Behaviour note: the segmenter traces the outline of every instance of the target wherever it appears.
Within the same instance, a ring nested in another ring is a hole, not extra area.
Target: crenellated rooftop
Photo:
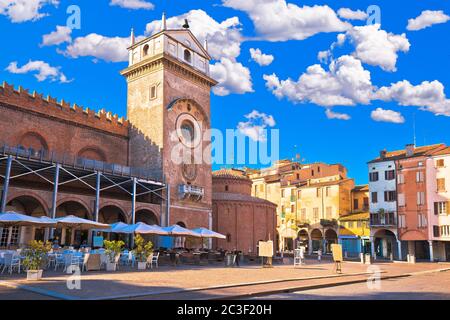
[[[45,97],[41,94],[34,91],[31,95],[28,90],[20,86],[16,90],[13,85],[3,82],[0,88],[0,104],[6,104],[20,109],[24,109],[46,116],[59,119],[95,129],[109,132],[115,134],[128,136],[129,121],[125,119],[102,109],[96,112],[92,109],[83,107],[76,104],[71,104],[63,100],[57,101],[57,99],[48,95]]]

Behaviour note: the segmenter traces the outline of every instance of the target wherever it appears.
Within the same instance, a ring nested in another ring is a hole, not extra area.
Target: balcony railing
[[[380,214],[380,213],[375,214],[371,214],[370,219],[370,225],[373,227],[392,226],[396,226],[397,224],[395,215],[392,211],[392,213],[384,213]]]
[[[202,187],[192,185],[182,184],[183,185],[179,185],[179,193],[181,198],[184,199],[188,199],[196,201],[200,201],[203,198],[204,194],[204,188]]]
[[[78,157],[67,153],[60,154],[55,152],[50,152],[47,150],[37,150],[30,148],[25,148],[22,146],[10,146],[6,144],[0,144],[0,154],[13,156],[19,158],[42,162],[58,163],[64,166],[87,170],[95,170],[115,175],[134,177],[143,179],[161,181],[162,179],[162,174],[160,170],[155,170],[144,168],[132,167],[95,160]]]

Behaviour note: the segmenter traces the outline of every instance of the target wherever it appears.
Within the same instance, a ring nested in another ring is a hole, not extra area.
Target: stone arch
[[[36,151],[45,150],[43,151],[48,151],[49,149],[48,144],[45,138],[40,134],[36,132],[32,131],[29,131],[23,134],[22,134],[18,142],[18,144],[26,149],[30,149],[30,148]]]
[[[101,148],[94,146],[86,146],[78,151],[77,153],[77,157],[92,160],[107,162],[107,158],[105,153]]]
[[[16,194],[7,202],[6,210],[15,212],[35,217],[48,216],[48,211],[46,206],[42,199],[26,193],[20,195]],[[18,229],[14,231],[20,234],[18,241],[20,238],[23,243],[27,243],[32,240],[45,240],[45,228],[26,226],[21,228],[13,227]]]
[[[208,115],[205,111],[203,107],[196,101],[193,99],[185,97],[181,98],[177,98],[168,104],[167,108],[168,110],[172,110],[174,106],[178,104],[179,103],[186,102],[184,103],[189,104],[196,107],[197,110],[202,114],[203,120],[209,128],[210,124],[210,120]]]
[[[319,229],[312,229],[310,235],[310,241],[312,245],[312,247],[308,249],[311,253],[314,251],[323,250],[323,234],[321,230]]]
[[[311,230],[310,234],[310,238],[314,240],[316,240],[323,239],[323,235],[321,230],[319,229],[315,229]]]
[[[185,49],[183,53],[183,57],[186,62],[191,63],[192,63],[192,56],[191,52],[187,49]]]
[[[48,216],[50,215],[49,211],[49,207],[44,199],[36,193],[30,190],[22,190],[24,191],[14,192],[9,196],[8,195],[7,206],[7,211],[9,210],[13,210],[14,212],[13,208],[8,208],[10,203],[15,200],[21,198],[31,198],[35,200],[42,208],[43,214],[40,216]],[[21,213],[26,213],[24,212],[18,212]]]
[[[90,209],[90,207],[86,202],[81,199],[77,197],[69,196],[71,197],[65,197],[57,202],[56,216],[61,217],[66,215],[70,215],[74,214],[80,217],[88,219],[93,220],[93,215]],[[84,209],[84,212],[80,215],[81,209]]]
[[[331,245],[333,244],[337,244],[338,242],[338,238],[337,233],[334,229],[330,228],[325,231],[326,251],[327,252],[331,252]]]
[[[398,258],[397,235],[393,231],[386,229],[378,229],[373,235],[373,244],[376,257],[384,259],[390,259],[391,255]]]
[[[72,215],[82,218],[92,220],[92,215],[89,210],[89,206],[85,205],[83,201],[71,199],[66,198],[59,203],[56,210],[56,217],[62,217]],[[73,245],[77,246],[88,241],[89,233],[88,231],[82,231],[75,228],[59,228],[54,230],[54,236],[59,239],[61,244],[66,245]]]
[[[147,44],[143,46],[143,57],[147,56],[149,51],[149,45]]]
[[[152,225],[154,224],[159,225],[159,221],[158,216],[153,210],[146,208],[139,208],[141,209],[136,210],[135,217],[135,222],[143,222],[147,224]]]
[[[103,223],[110,224],[118,222],[128,223],[129,221],[127,214],[126,216],[126,211],[118,205],[114,204],[110,203],[112,204],[106,204],[102,206],[99,210],[99,216],[98,218],[99,222]]]

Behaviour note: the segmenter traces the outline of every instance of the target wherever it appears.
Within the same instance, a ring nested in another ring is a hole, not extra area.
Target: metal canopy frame
[[[77,183],[91,190],[95,191],[95,210],[94,214],[95,220],[98,222],[100,193],[109,190],[115,189],[120,192],[131,196],[132,208],[132,221],[135,222],[135,218],[136,198],[143,195],[152,194],[158,197],[168,204],[170,195],[168,191],[169,186],[162,182],[145,179],[138,175],[124,175],[124,170],[121,171],[122,174],[115,174],[113,170],[101,170],[108,165],[98,166],[94,165],[89,168],[85,165],[75,165],[76,161],[72,165],[68,165],[63,162],[54,161],[55,157],[53,153],[51,159],[44,159],[43,152],[36,153],[33,149],[26,150],[16,147],[12,148],[5,145],[0,150],[0,176],[3,180],[3,191],[0,205],[0,212],[5,212],[9,187],[11,180],[30,176],[34,176],[53,187],[51,214],[52,218],[56,218],[56,206],[59,187]],[[132,173],[134,169],[130,168],[127,172]],[[166,190],[166,196],[161,195],[164,190]],[[138,173],[142,171],[137,170]]]

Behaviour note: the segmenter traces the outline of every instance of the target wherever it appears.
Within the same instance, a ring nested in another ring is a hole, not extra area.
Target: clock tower
[[[207,45],[202,45],[190,31],[187,24],[180,29],[167,29],[164,14],[160,31],[138,42],[134,40],[133,31],[131,37],[131,44],[129,48],[129,66],[120,72],[127,80],[127,117],[132,126],[129,135],[129,156],[130,166],[143,167],[160,171],[170,188],[170,201],[169,210],[159,218],[161,225],[170,225],[178,223],[188,228],[203,227],[211,227],[212,185],[211,154],[203,151],[209,148],[210,110],[210,90],[217,83],[209,75],[209,62],[211,58],[207,51]],[[201,151],[203,158],[194,160],[194,153]]]

